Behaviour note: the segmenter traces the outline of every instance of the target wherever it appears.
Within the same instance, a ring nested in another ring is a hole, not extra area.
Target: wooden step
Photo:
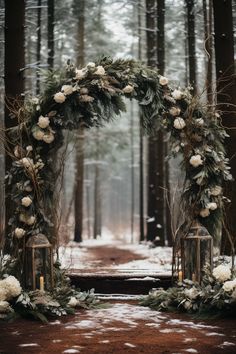
[[[110,270],[106,272],[105,270],[97,272],[93,272],[92,270],[86,272],[79,270],[71,270],[68,274],[71,280],[71,284],[84,291],[94,288],[96,293],[107,294],[117,293],[122,294],[132,294],[136,295],[141,294],[145,295],[153,288],[157,288],[161,287],[165,289],[171,286],[172,282],[171,274],[166,274],[154,273],[148,272],[144,270],[135,271],[131,270],[123,270],[118,272],[110,271]]]

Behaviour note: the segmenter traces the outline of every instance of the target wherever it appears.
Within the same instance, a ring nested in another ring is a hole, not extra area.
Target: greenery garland
[[[77,129],[82,126],[87,128],[100,125],[111,120],[125,110],[124,97],[137,100],[140,107],[143,127],[148,134],[155,134],[159,127],[169,132],[172,154],[182,153],[183,161],[182,167],[185,171],[185,183],[182,197],[185,216],[186,220],[198,219],[210,232],[214,236],[222,220],[223,203],[226,199],[222,193],[222,184],[224,180],[231,180],[231,176],[223,145],[226,133],[220,123],[219,113],[202,106],[198,98],[192,96],[189,89],[172,89],[169,85],[168,78],[158,75],[157,71],[149,69],[134,60],[113,60],[109,58],[102,58],[99,62],[89,63],[83,69],[77,69],[69,63],[65,70],[49,72],[45,81],[45,90],[41,96],[29,98],[21,109],[16,113],[19,123],[17,127],[11,129],[8,133],[14,146],[14,155],[12,165],[6,176],[6,189],[12,201],[13,209],[13,214],[9,221],[9,226],[5,244],[5,251],[17,260],[15,269],[17,278],[21,279],[26,242],[32,235],[43,233],[48,237],[51,243],[55,242],[53,219],[53,197],[57,172],[54,159],[56,152],[63,143],[63,129]]]

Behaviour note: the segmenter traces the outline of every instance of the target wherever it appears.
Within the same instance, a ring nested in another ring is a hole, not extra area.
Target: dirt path
[[[115,302],[109,307],[93,310],[80,310],[75,315],[52,321],[46,325],[37,322],[18,320],[11,324],[0,323],[0,354],[7,354],[50,354],[71,353],[94,354],[178,354],[188,353],[211,354],[221,353],[230,354],[236,353],[236,335],[235,320],[220,320],[196,321],[185,315],[159,313],[139,306],[134,302],[125,303]]]

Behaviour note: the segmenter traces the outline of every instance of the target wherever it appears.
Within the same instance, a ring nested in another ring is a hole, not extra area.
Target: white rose
[[[223,286],[223,290],[226,292],[228,292],[233,291],[236,287],[236,279],[230,281],[226,281]]]
[[[177,117],[174,121],[174,127],[179,130],[183,129],[186,125],[186,124],[183,118]]]
[[[89,91],[88,90],[86,87],[84,87],[80,89],[80,93],[81,95],[85,95],[88,94]]]
[[[168,78],[164,77],[165,76],[161,76],[160,75],[159,80],[160,85],[165,86],[163,85],[167,85],[169,81]]]
[[[52,143],[54,140],[54,134],[52,133],[47,133],[49,134],[44,134],[43,141],[48,144]]]
[[[45,117],[41,115],[38,120],[38,123],[37,123],[40,128],[44,129],[48,127],[50,123],[50,121],[48,117]]]
[[[211,202],[207,204],[207,208],[211,210],[216,210],[217,208],[217,204],[215,202]]]
[[[26,150],[28,153],[33,151],[33,147],[30,145],[26,147]]]
[[[61,92],[59,92],[54,95],[54,100],[58,103],[62,103],[66,100],[66,96]]]
[[[21,228],[16,228],[14,232],[14,233],[16,237],[16,238],[21,239],[25,234],[25,230]]]
[[[6,301],[0,301],[0,313],[6,313],[11,311],[11,309],[10,304]]]
[[[220,195],[222,192],[222,187],[220,186],[216,186],[210,189],[210,191],[211,195],[216,196]]]
[[[39,141],[41,141],[43,139],[44,133],[40,128],[36,127],[35,126],[32,130],[32,134],[35,139]]]
[[[71,95],[73,92],[73,86],[69,85],[63,85],[61,89],[61,90],[63,93],[63,94],[67,96],[67,95]]]
[[[134,88],[132,85],[128,85],[126,86],[121,90],[125,93],[129,93],[133,92]]]
[[[190,163],[193,167],[197,167],[203,164],[203,161],[201,155],[197,154],[198,155],[193,155],[190,159],[189,161]]]
[[[103,66],[97,66],[96,71],[95,70],[94,74],[101,76],[105,75],[105,70]]]
[[[201,118],[199,118],[194,121],[199,125],[203,125],[204,124],[204,120]]]
[[[68,303],[68,306],[71,307],[76,307],[78,302],[76,298],[75,297],[71,297]]]
[[[7,300],[10,300],[11,298],[19,296],[22,290],[22,289],[19,282],[15,277],[10,275],[10,276],[1,281],[1,285],[7,290]]]
[[[79,80],[83,79],[86,75],[87,71],[86,73],[86,70],[82,69],[76,69],[76,73],[75,71],[76,75],[75,77],[78,81]]]
[[[29,197],[25,197],[21,199],[21,204],[26,207],[30,206],[32,203],[32,199]]]
[[[26,219],[26,224],[31,226],[32,225],[34,224],[36,219],[35,216],[31,216],[27,218]]]
[[[88,102],[86,103],[93,102],[94,101],[94,97],[87,95],[81,95],[79,99],[80,99],[81,102]]]
[[[231,278],[231,272],[230,268],[224,265],[220,265],[213,269],[213,273],[212,273],[216,280],[220,280],[218,281],[223,282]]]
[[[95,68],[96,64],[93,62],[89,62],[87,65],[88,68]]]
[[[180,108],[178,107],[171,107],[169,111],[169,113],[173,116],[178,116],[181,112]]]
[[[206,218],[204,217],[208,217],[210,214],[210,213],[209,209],[205,208],[206,209],[202,209],[200,212],[200,216]]]
[[[197,298],[198,294],[199,294],[197,289],[196,288],[193,288],[189,289],[185,289],[184,294],[185,292],[185,294],[189,299],[193,299]]]
[[[176,100],[180,100],[181,99],[183,95],[182,91],[175,89],[171,94],[174,99]]]

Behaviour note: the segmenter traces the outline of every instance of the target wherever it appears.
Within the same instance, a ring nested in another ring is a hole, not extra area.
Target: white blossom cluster
[[[3,314],[10,312],[12,309],[9,302],[10,301],[14,298],[15,298],[21,294],[22,289],[18,280],[13,276],[8,276],[8,277],[2,280],[0,280],[0,315]]]

